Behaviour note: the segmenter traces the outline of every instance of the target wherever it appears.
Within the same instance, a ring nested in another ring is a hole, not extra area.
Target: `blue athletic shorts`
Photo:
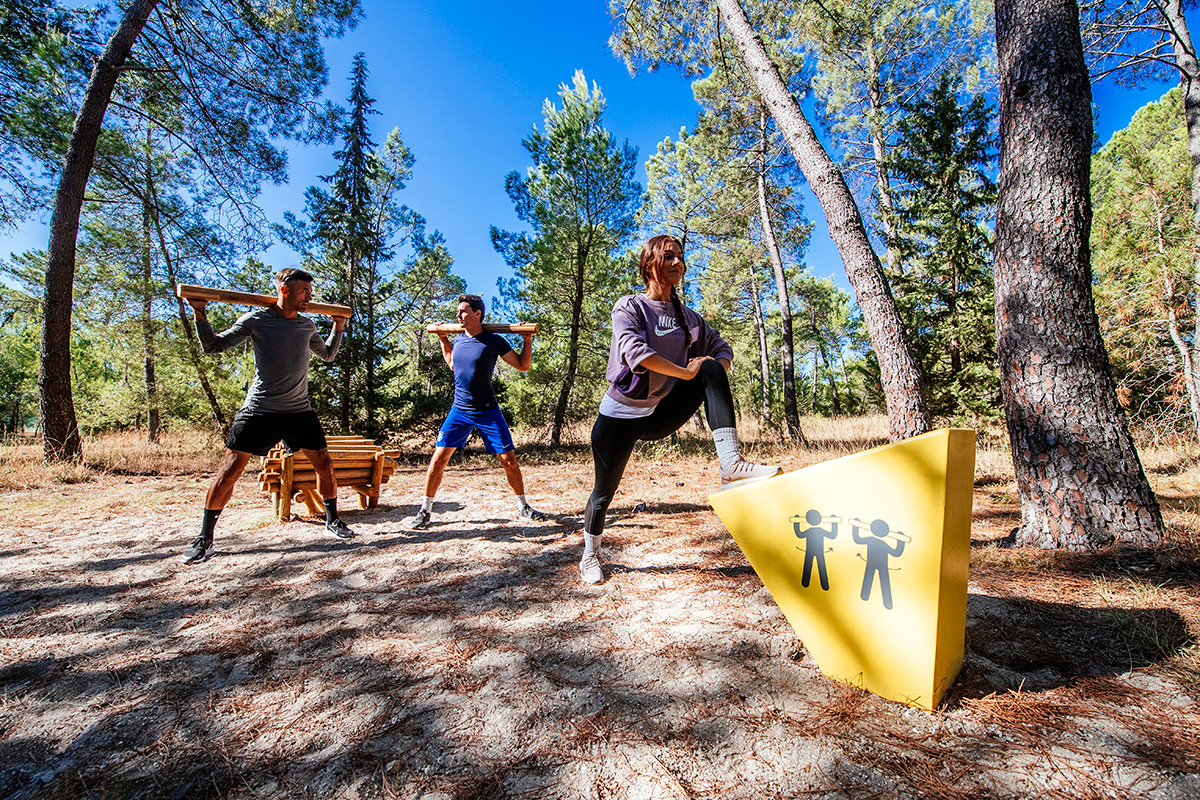
[[[461,448],[465,444],[473,428],[478,430],[483,441],[486,452],[493,454],[499,454],[515,450],[511,434],[502,414],[498,407],[479,412],[467,411],[452,407],[439,432],[436,442],[437,447]]]

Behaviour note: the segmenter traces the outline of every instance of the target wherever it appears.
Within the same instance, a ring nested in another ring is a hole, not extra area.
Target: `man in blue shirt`
[[[450,340],[448,334],[439,334],[443,356],[454,375],[454,398],[451,410],[439,432],[434,452],[427,470],[422,506],[409,522],[410,529],[422,529],[429,525],[436,492],[440,486],[445,468],[454,452],[465,444],[472,430],[479,430],[486,452],[495,453],[518,500],[518,517],[535,521],[545,520],[546,515],[532,508],[526,500],[522,473],[516,458],[511,434],[500,410],[491,382],[497,358],[523,372],[529,371],[532,355],[532,334],[525,332],[522,352],[516,354],[501,335],[483,330],[484,303],[479,295],[461,294],[459,300],[456,315],[465,332]]]

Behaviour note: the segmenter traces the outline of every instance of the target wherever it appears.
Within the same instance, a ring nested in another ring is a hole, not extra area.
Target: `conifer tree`
[[[988,416],[996,412],[999,389],[995,361],[994,310],[990,250],[992,243],[987,225],[995,204],[995,187],[988,175],[994,158],[990,110],[978,94],[964,107],[958,99],[959,79],[944,75],[928,96],[906,105],[899,126],[899,146],[888,163],[904,188],[897,195],[892,224],[894,239],[890,244],[903,268],[892,279],[910,330],[914,331],[914,348],[922,367],[929,406],[933,413],[949,417],[965,413]]]
[[[595,82],[590,87],[582,71],[576,71],[571,85],[560,84],[560,106],[547,98],[543,107],[543,131],[536,130],[522,142],[534,162],[523,176],[515,170],[506,176],[505,187],[519,219],[531,228],[530,233],[514,233],[492,227],[492,243],[516,273],[513,279],[501,283],[502,294],[514,310],[542,324],[542,355],[536,357],[525,382],[556,389],[552,407],[529,396],[524,404],[529,412],[551,418],[550,446],[559,446],[569,410],[585,397],[589,407],[603,380],[608,344],[605,334],[612,305],[637,279],[628,259],[617,256],[629,242],[642,200],[642,188],[634,178],[638,151],[627,143],[618,147],[615,136],[603,126],[605,99]]]
[[[1003,396],[1023,520],[1014,538],[1019,545],[1083,550],[1117,542],[1152,546],[1162,539],[1163,523],[1157,500],[1146,478],[1117,397],[1091,294],[1089,161],[1092,142],[1091,92],[1080,39],[1078,12],[1073,0],[996,0],[996,25],[1000,72],[1001,167],[999,176],[994,270],[997,346]]]
[[[1120,402],[1136,420],[1165,431],[1186,430],[1200,440],[1200,370],[1195,360],[1197,286],[1192,282],[1194,231],[1191,217],[1189,160],[1181,90],[1176,86],[1161,99],[1138,110],[1127,128],[1116,133],[1092,160],[1092,195],[1096,206],[1092,228],[1093,263],[1096,274],[1095,292],[1101,328],[1117,376]]]

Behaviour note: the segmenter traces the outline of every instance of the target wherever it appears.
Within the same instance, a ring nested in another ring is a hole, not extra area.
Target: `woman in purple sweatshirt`
[[[645,292],[620,298],[612,311],[612,340],[606,376],[611,385],[603,398],[591,436],[596,481],[585,510],[584,530],[585,548],[579,567],[584,582],[594,584],[604,580],[598,551],[607,511],[637,441],[662,439],[681,428],[704,403],[721,467],[722,490],[737,482],[771,477],[781,472],[778,466],[757,465],[743,461],[739,453],[732,398],[726,373],[733,354],[728,344],[699,314],[683,305],[675,288],[686,270],[680,242],[672,236],[658,235],[646,242],[641,251],[639,265]]]

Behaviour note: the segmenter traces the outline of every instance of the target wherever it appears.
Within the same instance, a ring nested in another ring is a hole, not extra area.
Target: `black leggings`
[[[595,474],[595,482],[585,510],[584,533],[598,535],[602,533],[608,507],[618,487],[636,442],[662,439],[679,430],[704,403],[709,430],[736,427],[732,398],[726,371],[719,361],[710,360],[703,363],[697,377],[691,380],[679,380],[650,416],[635,418],[615,418],[601,414],[594,425],[591,435]]]

